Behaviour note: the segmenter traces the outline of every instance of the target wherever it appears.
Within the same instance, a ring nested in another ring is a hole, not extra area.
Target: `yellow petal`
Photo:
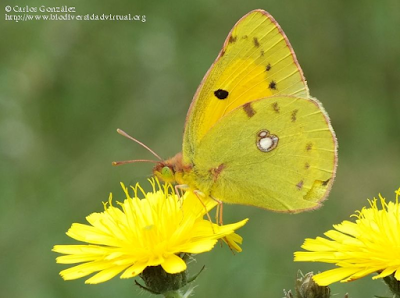
[[[400,280],[400,271],[398,268],[397,271],[396,271],[394,276],[399,282]],[[400,187],[399,190],[400,192]]]
[[[394,267],[388,267],[390,268],[385,268],[381,273],[373,277],[373,279],[376,279],[385,277],[390,275],[397,269]],[[397,275],[397,272],[396,273]]]
[[[180,251],[183,252],[196,254],[206,252],[211,250],[215,245],[218,241],[219,240],[213,239],[203,239],[205,240],[193,241],[189,243],[185,243],[184,245],[180,246]]]
[[[124,272],[121,276],[121,278],[129,278],[134,277],[138,275],[143,272],[143,270],[149,265],[146,263],[140,263],[138,262],[136,263],[124,271]]]
[[[98,261],[100,262],[93,262],[81,264],[64,270],[60,272],[60,274],[64,280],[71,280],[83,277],[98,271],[104,270],[113,265],[108,262],[104,262]]]
[[[126,268],[128,266],[124,265],[126,266],[114,266],[107,269],[101,271],[85,281],[86,284],[96,284],[104,282],[109,280],[114,277]]]
[[[355,273],[360,269],[358,268],[336,268],[314,275],[313,278],[316,283],[321,286],[326,286],[334,282],[340,281],[341,280]]]
[[[225,236],[227,237],[222,238],[224,242],[228,245],[230,249],[236,252],[241,252],[242,250],[242,248],[237,244],[242,244],[242,242],[243,238],[239,235],[235,233],[232,233],[232,234]]]
[[[161,264],[162,267],[167,273],[174,274],[184,271],[187,267],[186,263],[179,257],[173,254],[171,255],[164,259],[166,260]]]

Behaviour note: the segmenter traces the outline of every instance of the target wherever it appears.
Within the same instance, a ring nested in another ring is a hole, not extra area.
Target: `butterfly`
[[[226,39],[222,49],[203,79],[195,94],[187,115],[184,132],[182,152],[167,160],[158,162],[153,170],[154,175],[162,180],[179,184],[222,202],[254,206],[279,212],[298,212],[318,208],[329,193],[334,180],[337,164],[337,141],[328,116],[320,102],[310,96],[306,81],[289,41],[279,25],[270,14],[262,10],[255,10],[248,13],[237,22]]]

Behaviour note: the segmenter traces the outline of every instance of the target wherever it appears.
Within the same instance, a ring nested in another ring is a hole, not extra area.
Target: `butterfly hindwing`
[[[314,99],[285,96],[275,96],[258,100],[239,107],[227,114],[213,127],[205,135],[196,150],[193,161],[193,168],[188,177],[197,188],[209,195],[226,202],[255,206],[281,212],[297,212],[318,207],[329,191],[334,178],[337,160],[336,151],[336,139],[328,118],[321,105]]]
[[[310,97],[306,82],[291,45],[280,27],[271,15],[262,10],[256,10],[249,13],[239,20],[230,32],[218,57],[205,76],[195,95],[187,116],[184,137],[183,149],[184,159],[189,162],[201,140],[215,123],[225,115],[236,108],[248,102],[262,98],[282,94],[303,97]]]

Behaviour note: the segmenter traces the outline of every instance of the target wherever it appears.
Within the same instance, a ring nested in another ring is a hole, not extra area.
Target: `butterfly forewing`
[[[196,93],[187,117],[184,136],[183,157],[185,161],[190,162],[197,146],[209,130],[223,117],[231,111],[239,106],[258,99],[280,94],[304,97],[309,97],[307,85],[301,69],[291,46],[282,30],[273,17],[263,10],[255,10],[244,16],[234,27],[229,34],[219,55],[204,78]]]

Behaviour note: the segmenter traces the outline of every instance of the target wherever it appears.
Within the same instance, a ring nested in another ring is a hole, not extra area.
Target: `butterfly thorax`
[[[184,164],[182,157],[182,153],[180,152],[173,157],[167,160],[157,163],[153,169],[153,173],[156,177],[165,182],[171,183],[175,183],[181,185],[188,183],[184,177],[186,173],[190,172],[192,165],[188,164]]]

